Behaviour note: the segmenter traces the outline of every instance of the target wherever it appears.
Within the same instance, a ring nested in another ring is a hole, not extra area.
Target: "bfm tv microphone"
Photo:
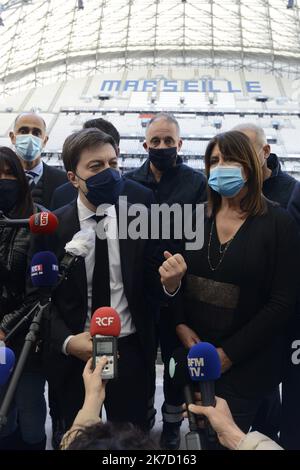
[[[2,346],[0,346],[0,386],[4,386],[8,380],[13,369],[15,362],[15,355],[13,351],[9,348]]]
[[[58,219],[53,213],[49,212],[42,212],[31,215],[29,219],[10,219],[3,216],[3,212],[0,216],[0,227],[3,226],[7,227],[12,226],[29,226],[30,231],[35,234],[48,234],[52,233],[57,229],[58,223]]]
[[[190,377],[192,381],[199,384],[199,390],[201,394],[201,398],[202,406],[216,406],[215,391],[215,385],[214,381],[218,379],[221,375],[221,362],[217,350],[212,344],[205,342],[200,342],[191,348],[188,354],[188,368]],[[212,429],[211,425],[207,423],[206,430],[206,435],[209,443],[214,442],[217,440],[215,431]]]
[[[118,360],[117,349],[117,338],[120,334],[121,326],[120,318],[117,312],[111,307],[101,307],[95,311],[92,317],[90,327],[90,331],[93,341],[93,368],[95,368],[101,356],[107,356],[108,362],[104,368],[102,374],[102,378],[107,380],[117,378],[118,374],[117,365]]]
[[[201,450],[202,448],[197,421],[197,416],[188,410],[188,406],[194,403],[194,395],[193,384],[191,381],[187,365],[187,357],[189,350],[183,347],[181,347],[172,352],[172,356],[169,362],[169,377],[176,388],[183,390],[185,403],[187,408],[188,419],[190,432],[187,433],[185,437],[187,450]]]
[[[212,344],[205,342],[200,342],[193,346],[188,353],[188,368],[190,377],[193,382],[198,382],[200,387],[202,406],[215,406],[216,402],[215,399],[215,386],[214,381],[218,379],[221,375],[221,365],[218,353],[216,349]]]

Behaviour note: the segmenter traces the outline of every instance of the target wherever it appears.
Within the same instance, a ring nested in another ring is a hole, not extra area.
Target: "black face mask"
[[[1,210],[6,214],[7,214],[13,209],[16,204],[19,197],[19,185],[17,180],[5,179],[0,179],[0,210]]]
[[[78,175],[77,175],[81,180],[85,181],[88,191],[85,195],[89,202],[96,207],[102,204],[110,204],[114,205],[117,201],[123,190],[124,185],[124,181],[119,171],[112,168],[107,168],[107,169],[96,174],[92,176],[85,180]]]
[[[149,159],[150,161],[155,167],[158,170],[162,172],[166,171],[172,167],[173,167],[175,162],[176,162],[177,156],[177,147],[173,147],[157,149],[149,147]]]

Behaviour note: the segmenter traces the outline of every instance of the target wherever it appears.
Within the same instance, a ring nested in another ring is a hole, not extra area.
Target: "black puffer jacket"
[[[160,204],[165,203],[169,205],[176,203],[183,205],[186,204],[190,204],[195,205],[206,201],[207,197],[206,188],[206,178],[203,173],[197,171],[185,164],[180,156],[177,156],[176,166],[171,168],[162,175],[160,182],[156,181],[150,169],[150,163],[149,159],[138,169],[125,173],[124,177],[135,181],[153,190],[156,202]]]
[[[0,329],[7,333],[11,330],[16,323],[21,319],[23,313],[16,311],[24,301],[26,284],[27,259],[30,240],[30,231],[28,227],[0,227]],[[34,204],[35,212],[40,212],[45,209],[41,206]]]

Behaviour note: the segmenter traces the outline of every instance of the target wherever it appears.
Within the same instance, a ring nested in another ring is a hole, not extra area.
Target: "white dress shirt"
[[[106,216],[103,221],[104,227],[107,237],[109,263],[110,283],[111,307],[116,310],[120,317],[121,323],[121,330],[120,337],[124,337],[137,332],[132,317],[128,307],[128,302],[125,295],[121,269],[117,219],[115,206],[111,205],[104,212]],[[91,317],[92,295],[92,282],[95,259],[95,243],[85,258],[85,263],[87,282],[87,297],[88,301],[87,316],[85,327],[85,331],[89,331]],[[82,202],[78,195],[77,204],[78,214],[81,230],[92,228],[96,230],[97,223],[92,217],[96,214],[86,207]],[[72,336],[70,336],[64,341],[63,351],[66,355],[66,347],[69,340]],[[98,210],[96,215],[102,215]]]

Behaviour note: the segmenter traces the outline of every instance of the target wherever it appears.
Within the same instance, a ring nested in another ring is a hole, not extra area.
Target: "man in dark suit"
[[[41,153],[48,140],[46,132],[46,124],[42,117],[34,113],[23,113],[16,117],[14,125],[14,130],[9,133],[11,140],[16,152],[20,159],[30,184],[32,195],[34,202],[40,204],[46,208],[50,208],[50,203],[55,189],[67,181],[67,176],[63,171],[50,166],[41,161]]]
[[[155,199],[159,204],[166,204],[171,207],[174,203],[183,206],[189,203],[195,207],[206,200],[206,178],[202,173],[184,164],[178,153],[182,146],[178,121],[171,115],[166,113],[159,113],[150,120],[147,126],[145,138],[144,147],[148,154],[148,158],[142,166],[125,174],[124,177],[139,183],[153,191]],[[164,364],[164,391],[165,401],[162,406],[163,426],[160,443],[162,448],[173,450],[179,449],[180,443],[180,427],[182,419],[181,412],[181,403],[178,403],[178,394],[169,377],[168,366],[171,355],[178,345],[178,340],[173,324],[173,313],[165,302],[161,309],[158,327],[161,353]],[[167,246],[178,252],[178,240],[173,239]]]
[[[149,208],[154,201],[154,196],[152,190],[144,187],[138,183],[128,180],[124,180],[123,188],[121,192],[121,195],[127,196],[127,202],[132,203],[139,203],[144,205]],[[78,189],[69,181],[62,185],[55,190],[52,197],[50,208],[52,211],[64,206],[75,200],[78,196]],[[52,420],[53,435],[52,444],[54,448],[58,448],[61,437],[61,422],[55,394],[51,387],[49,387],[49,398],[50,412]],[[112,137],[116,144],[117,157],[120,152],[119,146],[120,140],[120,134],[112,123],[102,118],[96,118],[88,121],[84,123],[84,128],[96,128],[104,132]],[[149,404],[151,418],[153,411],[151,404]]]
[[[95,129],[86,129],[70,135],[64,143],[63,158],[69,179],[78,191],[78,199],[55,211],[60,223],[55,234],[36,238],[33,243],[32,252],[49,249],[55,252],[59,259],[63,258],[65,246],[79,230],[86,230],[92,236],[87,256],[78,262],[54,293],[51,308],[51,346],[45,352],[49,383],[54,387],[60,402],[60,409],[66,428],[70,426],[82,404],[84,396],[82,373],[86,361],[92,356],[92,346],[89,330],[90,319],[96,308],[107,304],[116,309],[121,319],[121,333],[118,341],[119,363],[119,378],[107,384],[105,407],[109,421],[131,422],[143,428],[148,426],[147,408],[149,383],[152,379],[156,353],[155,328],[155,318],[160,293],[156,277],[157,272],[147,260],[147,239],[118,238],[118,227],[123,216],[127,218],[127,228],[132,219],[127,212],[127,203],[118,200],[123,183],[117,168],[116,145],[111,137]],[[172,293],[178,287],[185,270],[185,264],[182,258],[175,257],[168,253],[160,274],[165,288]],[[103,245],[95,234],[97,223],[94,219],[97,212],[107,236]],[[110,204],[104,211],[102,204]],[[154,290],[150,299],[151,285]]]
[[[123,186],[122,195],[127,196],[127,201],[132,204],[139,203],[144,205],[149,208],[155,202],[154,195],[152,190],[144,187],[142,184],[126,179]],[[51,202],[50,210],[55,210],[69,203],[77,198],[78,192],[76,188],[69,182],[67,182],[55,190]],[[100,130],[113,137],[117,147],[117,154],[119,157],[120,151],[119,147],[120,141],[120,135],[118,131],[112,123],[102,118],[97,118],[85,122],[83,128],[97,128]]]

